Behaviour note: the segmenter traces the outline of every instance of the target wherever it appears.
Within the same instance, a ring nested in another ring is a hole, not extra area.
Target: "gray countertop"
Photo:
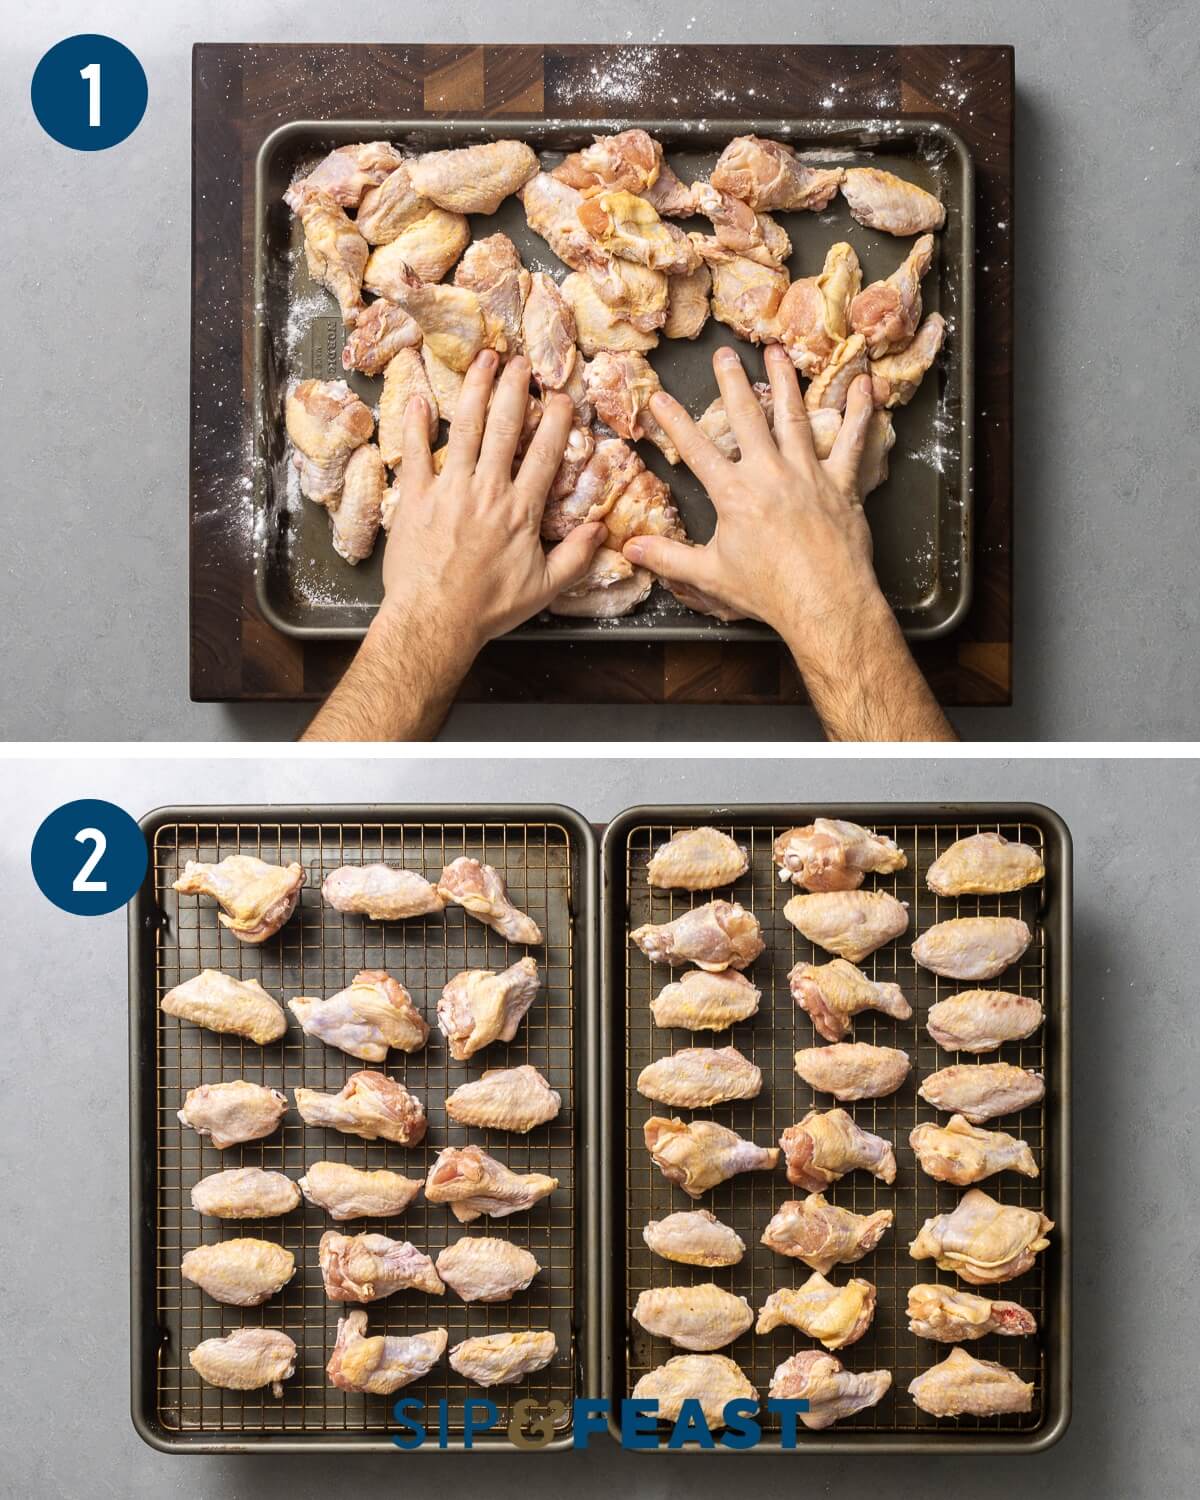
[[[971,1500],[1179,1497],[1191,1492],[1198,1460],[1195,1378],[1200,1302],[1196,1229],[1200,1110],[1194,937],[1197,926],[1194,830],[1200,823],[1200,770],[1186,762],[843,761],[445,761],[148,761],[9,764],[0,811],[0,875],[5,893],[6,940],[0,952],[0,989],[8,1004],[0,1077],[0,1199],[5,1205],[0,1253],[1,1495],[34,1500],[118,1495],[127,1500],[327,1497],[352,1481],[360,1491],[396,1482],[401,1457],[175,1458],[156,1454],[137,1438],[128,1415],[128,1290],[126,956],[124,914],[84,922],[56,912],[34,890],[27,857],[34,829],[51,808],[84,794],[116,801],[137,815],[165,802],[566,801],[597,822],[636,802],[1037,800],[1063,814],[1075,839],[1075,1417],[1062,1443],[1041,1456],[1002,1458],[762,1458],[753,1479],[773,1488],[803,1475],[803,1493]],[[622,1486],[641,1497],[728,1495],[730,1472],[706,1467],[701,1458],[627,1455],[601,1440],[588,1455],[414,1457],[417,1490],[471,1485],[496,1500],[570,1489],[586,1500]]]
[[[1200,48],[1193,7],[1176,0],[1102,0],[1057,8],[1035,0],[963,9],[945,0],[792,8],[765,0],[741,0],[735,14],[676,0],[605,1],[532,10],[521,0],[425,9],[363,0],[347,15],[270,0],[212,0],[201,8],[108,1],[101,16],[77,0],[47,6],[14,8],[0,43],[12,86],[0,103],[6,214],[0,232],[18,360],[10,361],[2,416],[11,495],[0,619],[7,738],[181,740],[290,738],[312,712],[302,705],[199,706],[188,701],[186,620],[190,122],[190,48],[193,41],[409,38],[414,41],[958,41],[1015,43],[1017,64],[1016,697],[1012,709],[961,711],[955,721],[973,739],[1194,739],[1200,695],[1195,497],[1200,458],[1196,338],[1184,308],[1200,277],[1196,132],[1189,126]],[[50,142],[30,115],[26,83],[39,56],[60,37],[101,27],[134,48],[148,72],[151,99],[142,127],[120,148],[75,154]],[[808,710],[713,706],[459,707],[444,732],[448,739],[806,739],[817,732]]]

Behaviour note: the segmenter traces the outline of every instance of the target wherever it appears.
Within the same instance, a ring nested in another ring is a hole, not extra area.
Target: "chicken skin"
[[[663,160],[660,165],[658,174],[653,183],[641,191],[662,217],[691,217],[695,211],[695,204],[691,185],[684,183],[677,175],[669,163]]]
[[[385,141],[351,144],[334,149],[307,175],[293,183],[284,195],[285,202],[295,211],[302,201],[306,190],[320,190],[343,208],[365,207],[364,200],[371,188],[379,185],[392,173],[402,167],[403,159],[395,147]]]
[[[937,356],[945,339],[946,325],[941,315],[935,312],[927,316],[910,343],[899,350],[869,362],[868,371],[872,379],[873,397],[876,406],[890,408],[908,404]]]
[[[873,283],[854,297],[849,310],[849,329],[864,336],[869,359],[877,359],[905,347],[915,334],[922,312],[921,281],[931,265],[934,251],[934,237],[927,233],[918,239],[898,269],[885,280]]]
[[[941,976],[959,980],[987,980],[997,976],[1022,957],[1032,941],[1032,934],[1024,921],[1010,917],[967,917],[948,920],[930,928],[917,939],[912,948],[913,957],[921,966]]]
[[[770,1294],[759,1315],[755,1330],[756,1334],[765,1334],[781,1326],[790,1326],[819,1341],[828,1349],[837,1350],[855,1342],[866,1332],[875,1314],[876,1290],[871,1282],[853,1277],[845,1286],[839,1287],[831,1283],[819,1272],[814,1272],[799,1289],[783,1288]]]
[[[362,285],[366,290],[404,305],[416,286],[440,283],[470,242],[470,224],[464,216],[432,207],[424,215],[409,222],[393,239],[372,249],[362,274]],[[415,308],[409,308],[410,313],[421,323]]]
[[[850,388],[856,378],[868,372],[869,362],[864,338],[861,334],[851,333],[847,339],[837,345],[820,371],[805,390],[804,399],[806,409],[811,413],[816,410],[829,409],[840,413],[844,412]]]
[[[813,1270],[826,1275],[834,1265],[855,1263],[874,1250],[893,1221],[894,1215],[888,1208],[863,1216],[828,1203],[821,1193],[813,1193],[804,1199],[785,1202],[770,1220],[760,1242],[778,1254],[802,1260]]]
[[[531,275],[523,266],[515,246],[507,234],[497,233],[472,242],[465,251],[454,275],[454,284],[474,292],[478,297],[486,328],[488,346],[506,355],[521,352],[523,311],[531,286]]]
[[[722,1182],[742,1172],[773,1169],[779,1160],[779,1148],[762,1148],[740,1137],[733,1131],[712,1121],[696,1120],[687,1124],[680,1118],[669,1119],[653,1116],[644,1123],[644,1141],[652,1159],[668,1181],[675,1183],[690,1197],[697,1198]]]
[[[458,1123],[482,1128],[524,1133],[555,1118],[561,1109],[561,1097],[534,1066],[527,1064],[512,1068],[487,1070],[480,1078],[461,1085],[445,1098],[446,1115]]]
[[[588,234],[608,255],[669,274],[687,274],[696,269],[700,262],[699,254],[686,234],[675,225],[661,219],[652,204],[643,197],[624,191],[605,191],[580,203],[577,211],[579,220]]]
[[[657,1418],[664,1422],[676,1422],[686,1401],[698,1403],[710,1432],[725,1426],[724,1410],[731,1401],[747,1402],[757,1406],[757,1393],[738,1365],[725,1356],[713,1354],[691,1354],[677,1356],[638,1379],[631,1394],[633,1400],[657,1400]]]
[[[276,1130],[286,1113],[287,1103],[284,1093],[244,1080],[204,1085],[189,1090],[177,1115],[179,1121],[203,1136],[210,1137],[213,1146],[219,1150],[270,1135]]]
[[[971,1125],[963,1115],[955,1114],[945,1126],[930,1121],[920,1124],[910,1133],[910,1144],[923,1171],[930,1177],[962,1187],[968,1186],[1000,1171],[1013,1170],[1029,1178],[1040,1175],[1032,1152],[1025,1142],[1002,1132],[984,1130]]]
[[[390,1170],[364,1170],[334,1161],[319,1161],[310,1165],[297,1183],[306,1200],[323,1209],[337,1222],[363,1217],[393,1217],[403,1213],[420,1192],[422,1180],[409,1178]]]
[[[429,380],[427,369],[418,349],[406,346],[399,350],[386,366],[379,403],[378,445],[385,465],[396,470],[402,462],[404,422],[410,400],[416,395],[425,402],[427,433],[431,442],[436,438],[439,416],[438,402]],[[384,502],[382,524],[389,526],[388,505]]]
[[[590,560],[587,571],[578,583],[567,588],[547,606],[552,614],[569,617],[614,618],[628,614],[645,601],[653,588],[654,576],[648,570],[634,567],[619,553],[608,547],[598,547]]]
[[[323,899],[337,911],[365,915],[373,921],[401,920],[444,910],[446,902],[434,886],[416,871],[379,864],[365,865],[344,865],[331,872],[324,880],[321,889]]]
[[[928,868],[927,881],[929,889],[939,895],[993,894],[1014,892],[1044,879],[1045,869],[1039,852],[1028,845],[1009,841],[997,833],[984,832],[955,842]]]
[[[814,1089],[832,1094],[841,1101],[883,1097],[896,1091],[904,1081],[911,1067],[911,1060],[905,1051],[862,1043],[840,1043],[795,1052],[794,1063],[797,1074]]]
[[[679,463],[679,453],[648,409],[651,397],[662,388],[657,374],[641,354],[634,352],[617,352],[602,350],[584,365],[583,378],[588,398],[594,403],[597,415],[619,436],[628,440],[649,438],[672,464]]]
[[[651,1064],[642,1070],[637,1081],[637,1090],[649,1099],[675,1107],[708,1108],[715,1104],[754,1097],[761,1091],[762,1071],[734,1047],[716,1048],[686,1048]]]
[[[534,272],[522,316],[522,343],[531,363],[534,377],[543,391],[557,391],[566,389],[577,360],[575,319],[570,305],[556,282],[544,272]]]
[[[631,941],[653,962],[665,962],[671,965],[694,963],[701,969],[717,975],[728,968],[744,969],[761,954],[765,946],[758,920],[738,903],[716,900],[690,910],[668,923],[660,925],[646,924],[630,933]]]
[[[520,195],[529,228],[545,239],[556,256],[573,270],[585,270],[592,262],[602,265],[610,259],[583,226],[578,217],[578,211],[584,200],[581,191],[554,175],[538,171],[521,189]]]
[[[932,1259],[941,1270],[953,1273],[975,1285],[1011,1280],[1033,1267],[1037,1255],[1049,1246],[1048,1231],[1054,1227],[1053,1221],[1038,1211],[999,1203],[979,1188],[971,1188],[960,1200],[954,1211],[927,1219],[909,1249],[913,1260]]]
[[[677,510],[671,502],[671,492],[665,483],[653,473],[643,468],[620,494],[604,518],[607,529],[606,545],[610,548],[619,549],[634,536],[659,535],[678,540],[686,540],[686,535]]]
[[[500,974],[486,970],[465,971],[453,977],[444,988],[437,1007],[438,1027],[449,1040],[451,1055],[458,1061],[464,1061],[496,1040],[511,1042],[520,1022],[536,997],[540,984],[536,961],[526,956]]]
[[[908,925],[908,907],[887,892],[851,890],[813,893],[791,897],[784,909],[784,916],[807,940],[856,964],[905,931]]]
[[[957,1347],[941,1362],[914,1379],[907,1388],[918,1407],[934,1416],[956,1417],[964,1414],[983,1417],[1004,1414],[1029,1412],[1032,1408],[1034,1383],[1022,1381],[1018,1375],[995,1362],[978,1360],[961,1347]]]
[[[678,1028],[693,1031],[705,1030],[720,1031],[755,1014],[759,1007],[762,992],[742,974],[731,968],[714,972],[699,968],[688,972],[680,979],[665,986],[650,1006],[655,1025],[660,1028]]]
[[[335,507],[342,492],[346,471],[351,454],[370,439],[375,423],[369,408],[351,391],[344,381],[300,381],[288,394],[285,407],[286,432],[294,448],[293,463],[297,470],[302,494],[314,503]]]
[[[601,350],[643,352],[654,348],[658,343],[658,332],[641,330],[620,315],[601,297],[594,281],[585,273],[573,272],[563,280],[560,290],[573,316],[578,347],[589,359]],[[705,297],[705,316],[707,316],[707,301]]]
[[[541,535],[547,540],[561,540],[575,527],[586,522],[605,519],[619,497],[637,475],[644,471],[645,465],[636,451],[618,437],[599,440],[579,471],[560,487],[556,478],[541,524]]]
[[[342,365],[347,371],[354,370],[373,376],[382,374],[389,362],[401,348],[419,346],[422,338],[420,327],[408,313],[383,297],[379,297],[361,310],[342,350]]]
[[[955,1064],[925,1077],[918,1091],[919,1096],[938,1109],[960,1113],[972,1124],[981,1124],[998,1116],[1018,1111],[1038,1102],[1045,1096],[1045,1082],[1040,1075],[1004,1062],[987,1064]]]
[[[425,1186],[426,1197],[430,1202],[448,1203],[459,1222],[468,1223],[483,1215],[496,1218],[527,1210],[558,1187],[558,1179],[537,1173],[518,1175],[475,1145],[462,1148],[449,1147],[440,1152],[428,1175]]]
[[[892,839],[847,821],[817,818],[813,824],[789,830],[775,839],[773,856],[781,882],[789,882],[810,892],[854,891],[860,886],[868,873],[890,874],[907,867],[907,857]]]
[[[381,525],[382,505],[386,484],[384,465],[378,447],[374,444],[367,444],[353,451],[347,464],[341,496],[329,509],[332,544],[338,555],[353,566],[371,555]]]
[[[822,273],[792,281],[781,301],[777,316],[777,337],[802,375],[812,379],[822,371],[836,349],[852,332],[849,317],[851,305],[858,296],[862,274],[857,254],[848,243],[838,242],[827,251]]]
[[[330,1230],[322,1235],[319,1245],[319,1260],[326,1296],[334,1302],[368,1302],[387,1297],[398,1291],[412,1289],[431,1295],[444,1295],[445,1288],[429,1257],[407,1241],[397,1241],[376,1232],[349,1236]]]
[[[288,1001],[288,1006],[305,1032],[354,1057],[369,1062],[384,1062],[390,1047],[410,1053],[425,1047],[430,1028],[415,1007],[408,991],[384,971],[372,970],[358,973],[350,986],[328,999],[296,997]]]
[[[712,1268],[731,1266],[739,1263],[745,1252],[745,1243],[735,1231],[722,1223],[708,1210],[674,1212],[662,1220],[650,1220],[643,1229],[643,1239],[650,1250],[665,1259],[678,1263]]]
[[[471,915],[512,943],[530,945],[542,944],[542,932],[534,920],[514,906],[509,897],[505,879],[493,867],[470,857],[460,857],[444,868],[438,882],[438,891],[445,900],[461,906]]]
[[[729,327],[739,337],[756,344],[776,341],[778,334],[778,314],[789,283],[787,271],[772,264],[765,266],[750,258],[731,252],[714,240],[693,236],[693,241],[710,270],[712,285],[710,306],[713,318]]]
[[[836,1109],[828,1111],[810,1111],[800,1122],[787,1128],[779,1139],[786,1161],[788,1181],[808,1192],[821,1192],[849,1172],[863,1169],[890,1185],[896,1177],[896,1159],[891,1145],[882,1138],[861,1129],[845,1110]]]
[[[419,156],[408,165],[412,188],[441,207],[462,214],[494,214],[503,200],[520,189],[539,170],[536,155],[527,144],[515,140],[500,140],[453,150],[436,150]]]
[[[327,289],[336,298],[345,326],[352,326],[362,305],[362,290],[365,272],[371,253],[369,244],[338,203],[319,189],[305,186],[297,195],[295,210],[303,226],[306,264],[311,278]]]
[[[899,236],[908,236],[942,228],[945,218],[945,207],[936,196],[889,172],[875,168],[850,168],[843,172],[840,187],[853,218],[866,227]]]
[[[257,1167],[243,1167],[210,1174],[194,1184],[190,1194],[192,1208],[202,1215],[224,1220],[271,1217],[288,1213],[301,1203],[301,1192],[297,1184],[280,1172],[265,1171]]]
[[[647,882],[652,888],[703,891],[731,884],[747,872],[749,861],[746,851],[728,835],[710,826],[678,831],[668,842],[656,849],[647,867]]]
[[[363,1309],[355,1309],[339,1320],[336,1342],[326,1369],[331,1384],[341,1390],[376,1395],[389,1395],[427,1374],[442,1356],[448,1344],[448,1330],[438,1327],[410,1336],[367,1336],[368,1316]]]
[[[815,168],[798,160],[792,147],[756,136],[743,136],[732,139],[722,153],[710,178],[715,188],[743,200],[756,210],[768,211],[824,210],[835,195],[846,174],[841,168]]]
[[[889,474],[888,456],[895,444],[896,436],[890,412],[877,407],[870,416],[859,471],[859,491],[861,500],[885,482]],[[816,457],[822,461],[830,457],[843,421],[843,414],[827,408],[819,408],[808,413],[810,433]]]
[[[840,1041],[849,1030],[852,1018],[863,1010],[878,1010],[897,1020],[911,1019],[912,1011],[899,986],[893,983],[873,981],[845,959],[836,959],[825,965],[796,964],[787,976],[795,1003],[808,1013],[818,1034],[830,1042]]]
[[[753,1309],[744,1297],[734,1295],[713,1283],[654,1288],[642,1291],[633,1309],[633,1319],[654,1336],[665,1338],[677,1347],[694,1352],[710,1352],[731,1343],[749,1329],[754,1320]]]
[[[295,1274],[295,1258],[291,1252],[279,1245],[253,1238],[237,1238],[200,1245],[183,1255],[180,1267],[182,1277],[198,1286],[214,1300],[227,1305],[251,1307],[260,1305],[276,1294]]]
[[[207,1384],[221,1389],[256,1390],[269,1386],[276,1399],[283,1395],[282,1383],[294,1374],[297,1345],[287,1334],[275,1329],[249,1327],[238,1329],[226,1336],[206,1339],[188,1353],[189,1363]]]
[[[463,1237],[440,1252],[436,1264],[437,1273],[463,1301],[489,1303],[509,1301],[517,1292],[526,1290],[541,1269],[537,1260],[530,1252],[503,1239],[482,1237]]]
[[[425,373],[434,397],[440,418],[448,423],[453,421],[457,408],[457,404],[465,378],[464,374],[452,368],[436,355],[428,344],[423,343],[420,351]]]
[[[408,311],[420,327],[423,336],[422,351],[428,350],[453,371],[465,372],[475,356],[485,345],[487,330],[480,302],[476,293],[463,287],[423,280],[407,263],[401,262],[386,286],[381,288],[384,294]],[[403,239],[375,253],[380,256],[390,253],[403,243]]]
[[[413,188],[407,162],[402,162],[380,182],[364,191],[355,218],[355,227],[371,246],[386,244],[396,239],[409,225],[426,216],[435,205]]]
[[[697,181],[690,187],[691,205],[694,211],[707,217],[712,223],[717,244],[734,253],[756,261],[765,266],[782,266],[792,253],[792,244],[785,230],[769,214],[756,212],[742,200],[717,189],[710,183]]]
[[[799,1413],[799,1419],[809,1430],[821,1430],[865,1408],[876,1405],[892,1386],[892,1374],[885,1370],[858,1372],[847,1371],[833,1355],[805,1349],[785,1361],[775,1370],[769,1393],[775,1399],[807,1400],[809,1410]]]
[[[486,1387],[498,1384],[512,1384],[550,1364],[558,1351],[554,1333],[549,1330],[530,1330],[520,1332],[500,1333],[466,1339],[452,1349],[449,1358],[450,1366],[459,1374],[477,1384]]]
[[[927,1014],[927,1028],[931,1037],[943,1048],[976,1053],[993,1050],[1008,1041],[1019,1040],[1031,1035],[1043,1023],[1043,1007],[1034,1000],[1004,991],[968,990],[935,1003]]]
[[[424,1137],[428,1126],[423,1104],[401,1084],[381,1073],[365,1070],[351,1074],[337,1095],[299,1087],[294,1090],[296,1107],[307,1124],[333,1129],[368,1140],[383,1139],[402,1145],[417,1145]]]
[[[665,338],[693,340],[698,337],[709,317],[712,274],[707,264],[701,262],[695,269],[687,273],[673,275],[668,278],[668,299],[666,317],[661,330]]]
[[[1037,1322],[1019,1303],[992,1299],[936,1283],[927,1283],[909,1287],[907,1302],[910,1331],[920,1337],[939,1342],[958,1343],[996,1333],[1005,1336],[1028,1336],[1037,1332]]]
[[[257,980],[239,980],[215,970],[204,971],[172,989],[163,997],[160,1007],[163,1012],[219,1033],[237,1035],[259,1044],[277,1041],[287,1029],[286,1013]]]
[[[294,913],[306,877],[303,867],[294,862],[283,868],[252,856],[233,855],[214,865],[188,860],[180,878],[173,883],[173,890],[185,894],[201,894],[213,897],[223,909],[218,920],[241,941],[257,944],[274,935]]]
[[[609,135],[595,137],[593,144],[566,157],[553,174],[558,179],[569,184],[587,197],[606,190],[622,190],[635,193],[647,190],[657,182],[664,169],[662,146],[642,129],[631,129]]]
[[[629,261],[605,256],[597,247],[592,256],[583,263],[582,271],[591,282],[597,294],[614,315],[642,333],[653,333],[662,328],[667,316],[671,279],[664,272]]]

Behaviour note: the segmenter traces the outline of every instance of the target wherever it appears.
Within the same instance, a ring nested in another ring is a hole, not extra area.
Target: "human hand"
[[[471,659],[485,643],[530,618],[583,575],[606,529],[601,522],[580,526],[549,552],[543,552],[539,531],[547,495],[563,455],[573,416],[572,401],[562,393],[549,396],[540,425],[513,479],[511,470],[528,403],[530,362],[518,355],[507,364],[488,409],[497,363],[496,353],[485,349],[473,360],[460,391],[443,470],[434,475],[424,399],[412,397],[405,414],[400,494],[384,554],[381,617],[401,617],[431,625],[446,652]]]
[[[664,392],[654,395],[649,407],[711,497],[719,519],[713,538],[702,547],[651,536],[631,539],[622,550],[629,561],[660,574],[685,602],[758,618],[773,626],[789,643],[802,669],[829,667],[847,647],[847,629],[892,617],[874,575],[870,532],[862,508],[859,472],[873,406],[869,376],[859,377],[850,389],[845,417],[829,457],[818,461],[794,367],[780,345],[766,349],[766,363],[774,400],[774,436],[734,350],[724,347],[713,356],[716,378],[741,455],[737,462],[725,460],[680,404]]]

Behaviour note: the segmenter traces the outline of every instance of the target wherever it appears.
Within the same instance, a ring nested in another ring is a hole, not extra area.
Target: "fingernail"
[[[768,357],[780,362],[790,359],[787,352],[782,345],[778,343],[774,343],[769,346],[766,352]]]
[[[631,541],[626,543],[623,549],[623,554],[628,561],[636,564],[642,562],[644,555],[644,548],[638,541]]]
[[[490,369],[496,363],[496,356],[495,351],[488,349],[483,349],[476,356],[476,365],[482,370]]]
[[[739,363],[738,354],[731,348],[726,347],[718,350],[716,356],[717,361],[725,365],[729,365]]]
[[[670,406],[674,404],[673,399],[667,392],[660,390],[653,393],[649,401],[649,405],[652,411],[657,407],[664,410],[668,410]]]
[[[420,394],[415,394],[410,397],[409,404],[409,408],[415,415],[424,416],[426,412],[425,400]]]

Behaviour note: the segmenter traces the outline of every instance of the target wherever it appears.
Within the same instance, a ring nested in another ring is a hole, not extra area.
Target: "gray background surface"
[[[197,40],[629,41],[1002,42],[1016,44],[1018,91],[1016,482],[1016,698],[1013,708],[956,714],[967,736],[1006,739],[1186,739],[1196,737],[1200,682],[1195,576],[1199,358],[1188,311],[1200,274],[1194,84],[1200,57],[1194,5],[1184,0],[1099,0],[1057,7],[1035,0],[960,6],[945,0],[874,0],[868,5],[741,0],[733,10],[682,0],[601,0],[539,9],[517,0],[428,8],[362,0],[346,13],[279,0],[214,0],[194,6],[50,0],[11,8],[0,44],[7,86],[0,97],[5,213],[0,236],[19,360],[9,360],[0,410],[10,495],[0,627],[5,738],[185,740],[291,737],[312,712],[307,707],[191,705],[187,687],[186,533],[190,215],[190,45]],[[149,74],[150,104],[143,125],[123,146],[96,155],[67,152],[43,136],[28,107],[28,80],[38,57],[63,35],[103,28],[136,51]],[[723,707],[507,707],[491,704],[456,709],[445,731],[449,739],[800,739],[816,733],[808,710]]]
[[[1179,834],[1200,822],[1200,770],[1183,762],[827,761],[685,762],[294,761],[15,764],[0,799],[0,878],[6,895],[0,990],[8,999],[0,1077],[0,1327],[0,1495],[22,1500],[185,1497],[191,1500],[325,1500],[334,1494],[467,1492],[497,1500],[571,1492],[582,1500],[602,1500],[620,1487],[644,1500],[726,1500],[750,1480],[765,1493],[930,1500],[1180,1500],[1193,1491],[1198,1455],[1195,1376],[1200,1302],[1196,1225],[1200,1116],[1194,932],[1197,927],[1195,852]],[[754,1457],[752,1470],[706,1465],[702,1456],[626,1455],[603,1440],[587,1455],[420,1456],[183,1458],[162,1456],[142,1445],[128,1418],[128,1296],[126,938],[124,914],[86,922],[53,910],[32,887],[27,849],[46,811],[75,796],[105,796],[138,815],[163,802],[561,800],[599,821],[636,802],[1038,799],[1059,810],[1075,838],[1075,1417],[1062,1442],[1044,1455],[1000,1459]]]

